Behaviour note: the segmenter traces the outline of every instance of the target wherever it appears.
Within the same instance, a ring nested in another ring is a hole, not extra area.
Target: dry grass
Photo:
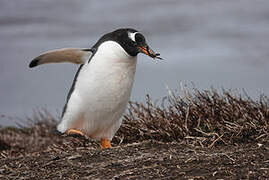
[[[153,139],[165,142],[186,140],[187,142],[194,143],[203,147],[212,147],[219,144],[233,144],[244,143],[252,141],[257,141],[269,137],[269,99],[265,96],[261,96],[259,100],[255,101],[245,94],[244,96],[231,94],[233,93],[229,91],[224,91],[220,93],[213,89],[206,91],[201,91],[194,89],[192,93],[183,88],[184,95],[177,95],[170,91],[169,96],[163,99],[161,105],[157,105],[153,103],[149,96],[146,97],[146,104],[134,102],[130,102],[128,112],[124,117],[124,122],[117,135],[117,141],[130,142],[141,141],[147,139]]]
[[[201,91],[194,89],[192,93],[184,89],[184,94],[180,95],[170,92],[168,97],[164,98],[161,103],[153,103],[149,96],[146,96],[146,103],[130,102],[128,110],[123,119],[123,124],[113,140],[114,146],[118,144],[124,144],[149,140],[153,140],[161,142],[183,141],[190,145],[210,148],[220,145],[236,145],[241,143],[256,142],[261,142],[268,139],[269,135],[269,109],[268,107],[269,101],[267,97],[263,96],[257,101],[253,101],[247,96],[234,95],[230,92],[226,91],[220,93],[213,89],[206,91]],[[56,125],[58,120],[45,111],[34,113],[34,116],[25,120],[19,119],[21,123],[17,125],[21,128],[2,128],[0,131],[0,150],[10,149],[7,151],[1,156],[16,156],[19,154],[38,152],[51,146],[56,147],[60,146],[75,147],[78,145],[98,147],[97,143],[85,139],[81,139],[56,135]]]

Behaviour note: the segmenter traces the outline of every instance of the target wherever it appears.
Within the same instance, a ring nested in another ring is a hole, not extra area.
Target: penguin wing
[[[88,49],[68,48],[64,48],[62,49],[58,49],[45,52],[39,56],[35,58],[30,62],[29,67],[32,68],[42,64],[53,63],[70,62],[76,64],[83,64],[90,59],[93,54],[93,50],[92,49]]]

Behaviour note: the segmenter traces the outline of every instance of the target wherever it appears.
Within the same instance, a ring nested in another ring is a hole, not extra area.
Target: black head
[[[118,29],[112,32],[106,34],[99,39],[99,41],[92,47],[97,49],[99,45],[106,41],[110,41],[108,40],[114,41],[121,45],[122,48],[131,56],[137,56],[137,54],[141,52],[153,58],[159,58],[160,60],[159,54],[157,54],[152,50],[149,47],[146,42],[146,40],[144,36],[141,33],[134,29],[130,28],[121,28],[123,29]]]

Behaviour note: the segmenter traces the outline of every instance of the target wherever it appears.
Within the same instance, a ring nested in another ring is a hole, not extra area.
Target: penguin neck
[[[137,58],[137,56],[130,56],[121,46],[121,45],[114,41],[106,41],[99,46],[95,56],[97,56],[100,58],[105,59],[109,61],[113,61],[113,63],[121,63],[132,64],[136,64]]]
[[[117,42],[113,41],[106,41],[99,46],[96,52],[89,63],[91,64],[85,69],[91,69],[90,71],[95,74],[99,74],[101,76],[99,77],[104,76],[104,78],[111,75],[114,76],[130,76],[132,80],[136,70],[137,58],[137,56],[131,56],[126,52],[124,50]]]

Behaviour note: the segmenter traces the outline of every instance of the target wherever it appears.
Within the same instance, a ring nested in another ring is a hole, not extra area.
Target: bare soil
[[[252,143],[236,146],[224,146],[212,148],[203,148],[190,145],[185,141],[179,142],[169,142],[165,143],[154,140],[148,140],[135,143],[116,145],[111,149],[101,150],[98,146],[96,142],[91,142],[85,139],[70,137],[55,137],[62,140],[61,144],[56,144],[51,136],[51,142],[47,141],[48,144],[43,144],[43,149],[36,151],[34,146],[32,152],[24,152],[24,148],[20,149],[22,152],[16,153],[18,146],[13,149],[2,143],[1,148],[9,148],[1,151],[0,174],[0,179],[15,179],[19,178],[28,179],[123,179],[269,179],[269,143],[268,139],[261,143]]]

